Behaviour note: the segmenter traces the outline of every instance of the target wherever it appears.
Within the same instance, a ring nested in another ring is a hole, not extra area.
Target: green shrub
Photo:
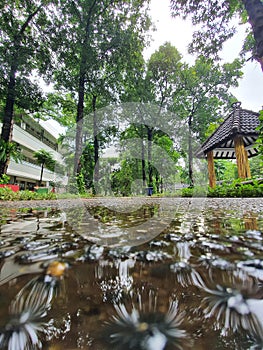
[[[13,192],[10,188],[6,187],[2,187],[4,188],[0,188],[0,200],[16,200],[17,194],[17,192]]]
[[[255,180],[251,183],[246,184],[242,182],[241,178],[230,183],[225,183],[218,185],[214,188],[210,188],[208,185],[207,191],[202,187],[198,186],[193,188],[183,188],[181,193],[182,197],[206,197],[204,196],[216,198],[223,197],[263,197],[263,183],[259,183]]]
[[[263,184],[259,184],[255,179],[252,183],[244,184],[240,179],[236,180],[229,184],[226,184],[218,185],[214,188],[209,188],[208,191],[208,196],[211,197],[262,197],[263,195]]]
[[[22,200],[45,200],[56,199],[56,195],[52,192],[44,193],[43,194],[27,190],[15,192],[8,188],[0,188],[0,200],[12,201],[17,200],[17,201]]]
[[[182,197],[192,197],[194,192],[194,188],[193,187],[189,187],[187,188],[183,188],[181,193]]]

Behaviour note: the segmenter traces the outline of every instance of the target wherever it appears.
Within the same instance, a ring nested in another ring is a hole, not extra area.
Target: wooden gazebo
[[[206,157],[208,162],[209,186],[214,188],[216,184],[216,180],[214,164],[214,159],[236,159],[238,171],[238,178],[247,178],[251,177],[248,158],[257,155],[258,153],[257,145],[255,143],[258,137],[259,133],[257,129],[259,125],[259,113],[254,112],[247,110],[241,108],[241,102],[237,102],[232,105],[233,109],[231,113],[209,138],[203,143],[196,153],[197,158],[201,158]]]

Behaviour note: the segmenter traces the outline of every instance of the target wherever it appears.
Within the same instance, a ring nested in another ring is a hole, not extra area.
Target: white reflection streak
[[[192,255],[190,249],[190,247],[194,244],[187,242],[178,242],[176,245],[177,253],[181,261],[187,262],[190,258]]]
[[[204,310],[205,316],[208,318],[215,316],[218,323],[217,327],[220,328],[219,321],[224,318],[224,325],[221,332],[225,336],[231,328],[235,332],[241,327],[245,330],[249,331],[251,334],[263,340],[263,300],[254,299],[252,298],[246,298],[239,290],[220,286],[221,285],[217,285],[215,290],[208,288],[199,273],[193,270],[192,276],[195,285],[206,292],[211,295],[204,298],[203,301],[207,306]]]
[[[182,323],[184,314],[178,314],[178,302],[174,301],[170,302],[169,308],[166,314],[159,313],[154,310],[150,310],[146,313],[141,310],[145,308],[141,305],[141,297],[139,303],[139,310],[133,304],[130,312],[128,312],[126,306],[122,303],[113,305],[117,314],[112,317],[112,322],[108,325],[110,333],[109,338],[111,343],[125,346],[130,349],[145,350],[163,350],[168,342],[175,345],[177,349],[182,349],[180,341],[187,336],[186,331],[178,328]],[[149,308],[152,303],[152,299],[150,296],[149,304]]]

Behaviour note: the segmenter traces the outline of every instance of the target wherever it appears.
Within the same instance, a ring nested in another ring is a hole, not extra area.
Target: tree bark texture
[[[147,130],[148,148],[148,182],[149,180],[148,186],[151,187],[153,186],[153,176],[152,159],[152,151],[153,133],[153,128],[147,126]]]
[[[188,166],[189,178],[190,186],[194,186],[193,171],[193,157],[192,140],[192,133],[191,129],[192,125],[192,116],[191,114],[188,118]]]
[[[82,153],[83,135],[83,127],[84,119],[83,121],[84,113],[84,98],[85,92],[84,94],[84,89],[85,81],[84,74],[83,72],[80,76],[79,81],[78,102],[77,110],[76,123],[76,127],[75,146],[74,167],[73,175],[77,175],[80,169],[80,158]]]
[[[142,170],[142,174],[143,186],[146,187],[146,172],[145,155],[145,150],[144,141],[142,137],[141,138],[141,160]]]
[[[39,186],[41,186],[43,175],[44,168],[44,164],[41,164],[41,171],[39,183]]]
[[[243,3],[245,7],[249,17],[249,21],[252,27],[253,32],[256,43],[256,50],[254,56],[257,59],[261,66],[262,71],[263,69],[263,4],[261,0],[243,0]]]
[[[93,119],[93,134],[94,154],[94,162],[95,166],[94,171],[94,178],[93,180],[95,184],[97,184],[99,180],[100,173],[99,164],[99,143],[98,128],[97,121],[96,108],[96,104],[97,96],[95,95],[94,94],[92,99]]]

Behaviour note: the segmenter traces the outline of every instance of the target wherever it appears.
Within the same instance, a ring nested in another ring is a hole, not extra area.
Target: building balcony
[[[12,160],[11,159],[8,167],[7,174],[14,177],[19,180],[25,180],[29,179],[37,182],[40,179],[41,167],[37,165],[27,162],[24,161],[17,163]],[[68,184],[67,183],[68,178],[65,176],[50,171],[44,168],[42,181],[45,182],[49,182],[51,181],[56,182],[60,182],[64,185]]]
[[[18,126],[14,124],[13,133],[13,140],[22,146],[32,150],[34,152],[39,150],[40,149],[44,149],[50,153],[51,153],[55,160],[61,163],[63,162],[62,155],[47,145],[39,139],[38,139],[34,136],[30,134],[26,131],[22,129]]]
[[[52,154],[53,158],[58,162],[63,163],[63,159],[61,154],[52,148],[48,146],[48,145],[25,130],[15,124],[14,123],[13,130],[13,141],[14,141],[23,147],[32,150],[32,153],[41,149],[45,149],[47,151]],[[0,123],[0,131],[2,127],[2,123]]]

